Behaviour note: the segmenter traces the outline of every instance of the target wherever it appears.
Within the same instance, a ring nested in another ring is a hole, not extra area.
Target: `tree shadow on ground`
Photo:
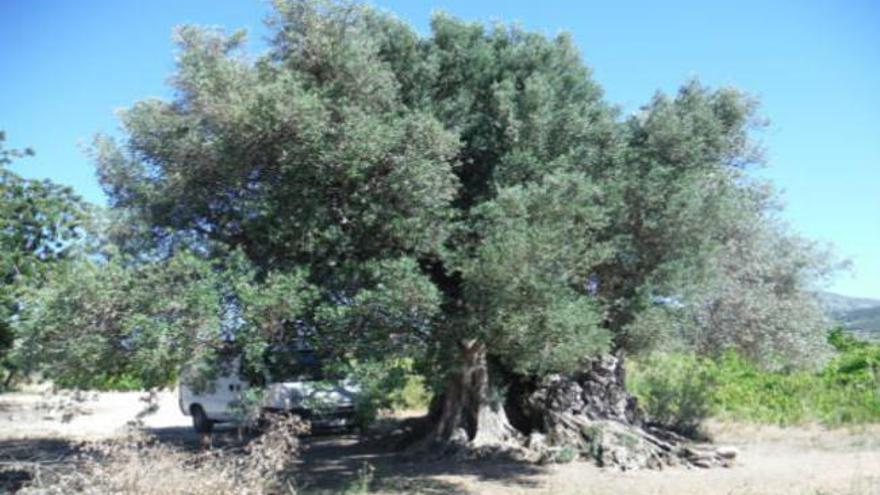
[[[8,439],[0,440],[0,462],[58,462],[79,453],[82,442],[56,438],[26,438]]]
[[[471,477],[478,481],[493,481],[512,489],[536,488],[540,483],[534,478],[545,471],[542,467],[527,463],[505,460],[438,460],[436,461],[413,461],[395,462],[385,465],[379,465],[372,488],[388,492],[403,493],[416,493],[429,495],[440,494],[467,494],[471,492],[461,486],[435,477],[454,476]]]
[[[457,460],[446,458],[426,458],[397,450],[395,438],[381,435],[363,436],[331,430],[319,430],[302,438],[302,455],[295,463],[297,483],[301,493],[333,494],[361,487],[387,492],[456,495],[469,493],[465,488],[439,478],[446,476],[463,476],[482,481],[495,481],[515,487],[532,487],[537,485],[534,476],[545,472],[543,467],[511,461],[491,460]],[[55,470],[74,469],[77,455],[82,452],[83,442],[56,438],[22,438],[0,440],[0,493],[14,493],[33,478],[38,468],[48,477]],[[204,436],[196,433],[189,427],[150,428],[146,429],[158,442],[191,452],[203,451],[208,448],[220,448],[235,451],[243,448],[256,434],[247,431],[241,432],[235,427],[219,426],[212,435]]]
[[[224,426],[219,426],[210,434],[200,434],[195,432],[192,427],[176,427],[144,428],[145,432],[152,436],[160,443],[175,447],[193,453],[205,450],[209,448],[236,449],[242,447],[256,435],[252,432],[238,429],[233,426]]]
[[[417,493],[430,495],[451,494],[466,494],[470,492],[457,484],[440,479],[445,476],[458,476],[471,477],[480,481],[495,481],[513,488],[535,487],[539,482],[533,478],[546,470],[540,466],[511,460],[465,460],[439,457],[427,458],[398,450],[394,446],[394,442],[360,437],[354,435],[314,436],[305,440],[303,455],[297,466],[297,481],[303,493],[328,494],[350,491],[366,487],[375,491],[402,493]]]
[[[52,477],[56,471],[68,469],[74,463],[76,455],[80,452],[81,442],[55,438],[20,438],[0,440],[0,493],[14,493],[19,490],[36,476],[43,478]]]
[[[246,428],[239,428],[234,425],[226,424],[214,425],[213,433],[203,434],[196,433],[192,427],[185,426],[173,427],[150,427],[144,428],[145,432],[153,437],[160,443],[190,452],[196,452],[211,448],[234,450],[244,447],[252,440],[262,433],[258,431]],[[304,445],[309,443],[311,438],[321,438],[339,435],[339,430],[318,430],[301,438]]]
[[[533,478],[546,470],[540,466],[509,460],[458,460],[444,457],[434,458],[404,452],[397,448],[400,439],[389,431],[395,427],[386,425],[363,436],[337,430],[316,430],[301,438],[301,456],[294,464],[298,488],[302,493],[317,494],[333,494],[343,492],[357,492],[359,488],[379,491],[435,495],[446,494],[468,494],[467,490],[453,483],[438,479],[447,476],[471,477],[481,481],[495,481],[515,487],[534,487],[539,483]],[[250,431],[240,431],[233,426],[217,425],[213,433],[207,436],[198,434],[189,427],[150,428],[146,430],[160,442],[193,452],[211,448],[239,450],[257,434]]]

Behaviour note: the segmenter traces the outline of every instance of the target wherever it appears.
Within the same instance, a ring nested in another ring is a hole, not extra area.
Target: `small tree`
[[[89,207],[69,188],[51,182],[24,179],[6,168],[14,159],[35,154],[31,149],[13,150],[4,149],[5,133],[0,130],[0,368],[4,375],[0,384],[0,388],[8,387],[15,376],[17,367],[10,354],[17,338],[13,327],[21,315],[23,294],[44,284],[48,272],[54,267],[64,262],[77,247],[76,241],[82,236],[89,218]]]

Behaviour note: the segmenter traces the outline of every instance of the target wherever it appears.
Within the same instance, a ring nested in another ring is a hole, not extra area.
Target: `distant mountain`
[[[880,300],[850,297],[828,292],[820,292],[818,295],[829,317],[860,336],[874,340],[880,340]]]

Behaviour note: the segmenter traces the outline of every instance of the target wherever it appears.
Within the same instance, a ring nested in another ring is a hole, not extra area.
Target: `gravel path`
[[[72,440],[90,440],[101,439],[115,436],[147,406],[143,392],[81,393],[66,392],[54,395],[47,391],[39,392],[0,394],[0,439],[29,438],[60,438]],[[154,413],[143,418],[145,426],[156,429],[190,427],[192,421],[179,410],[175,392],[165,391],[157,395],[159,409]]]

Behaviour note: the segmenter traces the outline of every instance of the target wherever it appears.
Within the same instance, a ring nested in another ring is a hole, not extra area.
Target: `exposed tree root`
[[[485,351],[479,344],[467,345],[462,344],[462,367],[450,376],[444,396],[436,402],[428,419],[429,427],[420,433],[420,440],[409,448],[425,453],[468,457],[503,456],[536,462],[565,462],[579,458],[594,460],[598,465],[626,470],[681,465],[698,467],[729,466],[735,461],[736,451],[730,448],[708,449],[695,446],[687,439],[669,430],[646,424],[634,398],[626,392],[623,360],[610,355],[594,361],[588,370],[573,376],[551,375],[538,382],[511,389],[506,408],[492,402],[488,395],[489,380]],[[507,411],[514,415],[516,427],[511,424]]]
[[[572,377],[553,375],[542,380],[519,404],[528,410],[535,428],[529,436],[528,448],[539,461],[562,461],[580,457],[593,460],[599,465],[623,469],[658,468],[674,465],[688,465],[700,467],[730,466],[737,453],[732,449],[705,449],[697,447],[683,437],[665,429],[647,425],[638,408],[635,398],[626,392],[623,362],[621,358],[609,355],[594,361],[587,371]]]

